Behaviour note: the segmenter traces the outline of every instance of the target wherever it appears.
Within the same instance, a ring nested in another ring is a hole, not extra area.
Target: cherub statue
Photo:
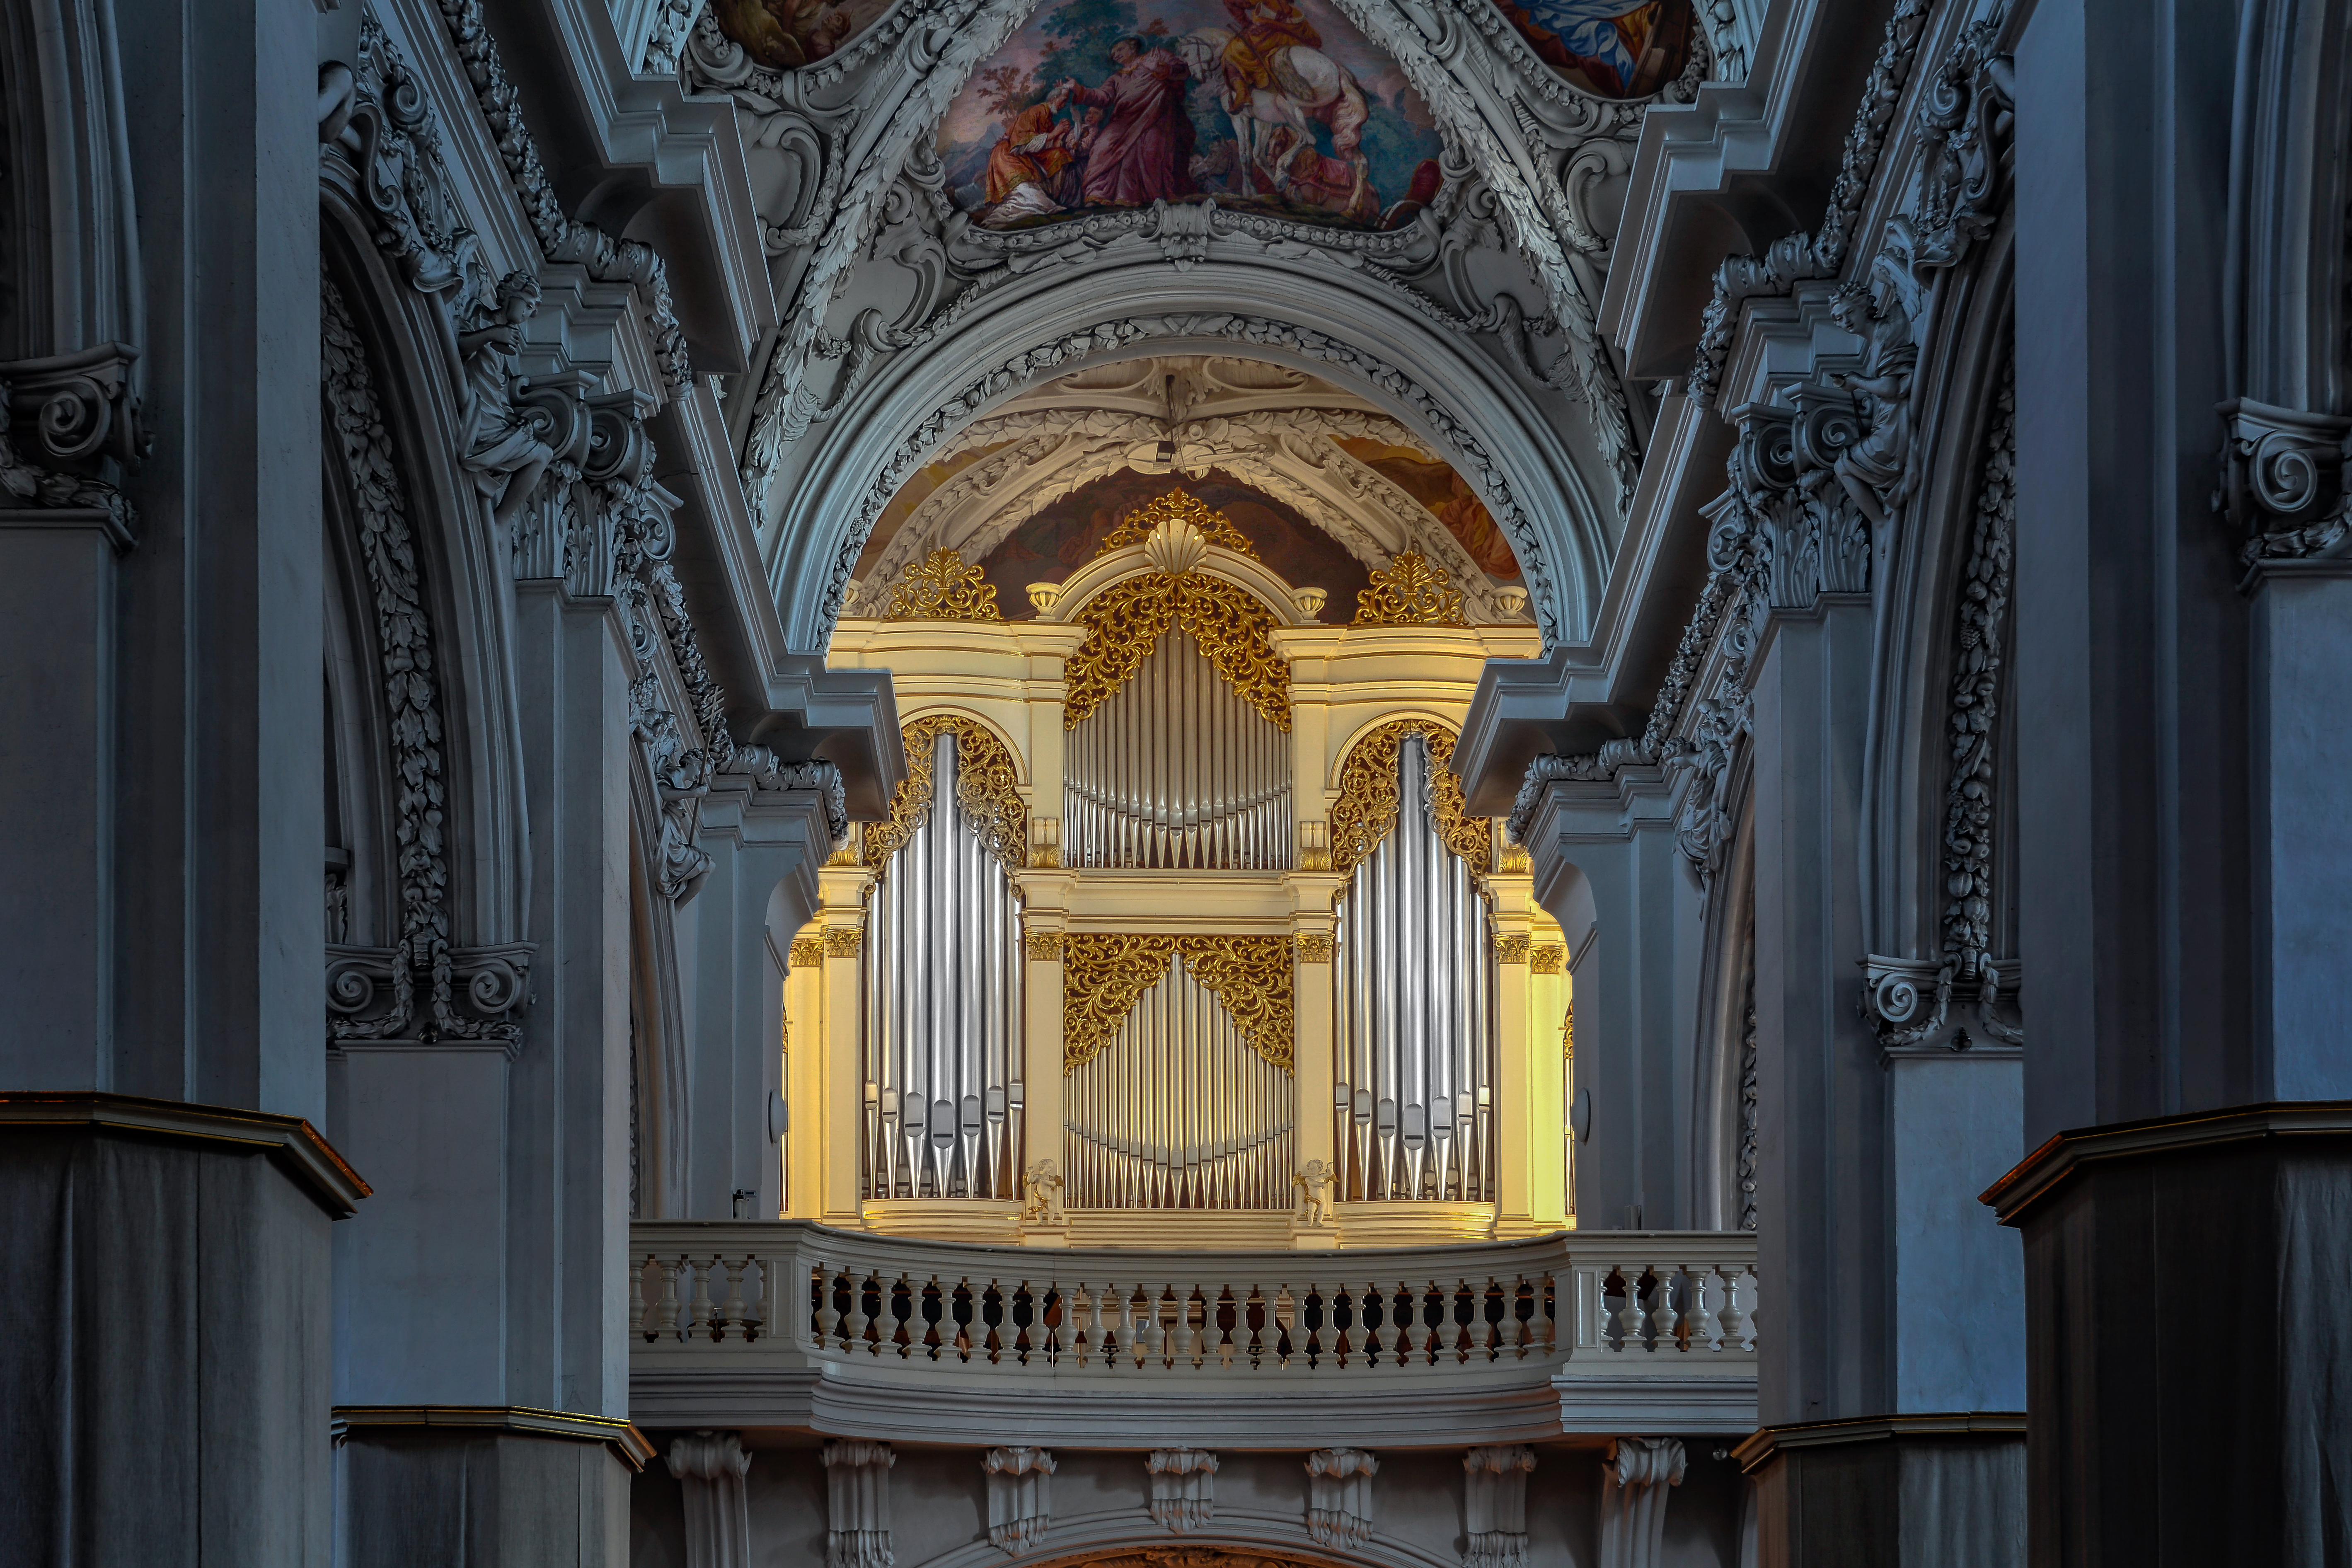
[[[1881,258],[1866,288],[1843,290],[1832,301],[1831,313],[1840,325],[1867,341],[1863,374],[1837,376],[1837,384],[1854,395],[1867,428],[1835,460],[1838,482],[1874,526],[1884,526],[1891,510],[1906,500],[1912,483],[1910,389],[1919,355],[1913,333],[1911,303],[1900,259]]]
[[[1064,1192],[1066,1184],[1054,1161],[1048,1158],[1039,1160],[1030,1165],[1025,1173],[1026,1196],[1023,1216],[1024,1224],[1056,1228],[1064,1224]]]
[[[1332,1225],[1335,1216],[1332,1192],[1336,1184],[1336,1173],[1327,1163],[1319,1159],[1310,1159],[1293,1179],[1298,1194],[1297,1223],[1305,1226],[1320,1228]]]
[[[478,490],[492,503],[495,520],[503,531],[530,500],[555,454],[541,437],[541,426],[519,401],[530,384],[519,372],[522,324],[535,313],[541,294],[533,276],[517,270],[500,281],[495,307],[457,336],[467,382],[460,422],[460,464],[474,474]]]

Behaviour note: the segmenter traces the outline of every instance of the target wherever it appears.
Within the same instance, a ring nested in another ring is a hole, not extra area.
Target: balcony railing
[[[632,1415],[642,1425],[795,1426],[848,1436],[1118,1447],[1179,1442],[1260,1448],[1346,1440],[1368,1446],[1530,1439],[1570,1432],[1743,1432],[1752,1429],[1759,1295],[1753,1237],[1744,1233],[1570,1233],[1522,1242],[1360,1251],[1162,1252],[975,1247],[838,1231],[799,1222],[648,1222],[634,1226]]]

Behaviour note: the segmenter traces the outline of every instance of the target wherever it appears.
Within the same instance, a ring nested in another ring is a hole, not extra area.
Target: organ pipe
[[[1109,868],[1282,869],[1289,866],[1292,837],[1291,739],[1223,679],[1190,634],[1178,626],[1163,633],[1134,675],[1070,731],[1067,743],[1064,839],[1066,865]]]
[[[1172,955],[1167,973],[1139,997],[1108,1046],[1069,1075],[1066,1086],[1065,1170],[1069,1205],[1087,1209],[1283,1209],[1290,1206],[1295,1137],[1293,1078],[1250,1048],[1234,1018]]]
[[[1439,832],[1431,804],[1431,758],[1424,736],[1406,734],[1398,750],[1399,813],[1395,826],[1359,865],[1337,905],[1332,978],[1341,1047],[1333,1109],[1343,1196],[1350,1200],[1495,1201],[1496,1188],[1493,1106],[1496,1063],[1491,924],[1484,889]]]
[[[933,785],[929,812],[885,865],[871,892],[864,952],[862,1043],[865,1079],[861,1193],[868,1198],[1006,1198],[1018,1196],[1021,1090],[1018,1076],[1022,977],[1018,894],[1005,870],[955,805],[959,737],[951,731],[940,733],[932,756]]]

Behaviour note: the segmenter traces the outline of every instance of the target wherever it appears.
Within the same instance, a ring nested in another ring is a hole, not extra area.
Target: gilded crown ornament
[[[1212,508],[1181,489],[1176,489],[1134,510],[1103,539],[1097,552],[1097,558],[1139,543],[1147,544],[1150,535],[1171,523],[1188,524],[1208,543],[1256,560],[1256,552],[1246,536],[1221,511]]]
[[[880,618],[888,621],[918,619],[957,621],[997,621],[1003,618],[996,602],[996,589],[984,582],[981,567],[966,564],[953,549],[934,550],[919,563],[910,563],[892,587]]]
[[[1372,571],[1370,586],[1360,592],[1353,625],[1360,626],[1414,625],[1465,626],[1465,594],[1453,586],[1448,574],[1416,551],[1395,555],[1388,571]]]

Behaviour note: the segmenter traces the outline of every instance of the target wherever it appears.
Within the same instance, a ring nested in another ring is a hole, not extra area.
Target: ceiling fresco
[[[1621,100],[1649,97],[1681,74],[1689,57],[1694,23],[1690,0],[1496,0],[1502,10],[1537,55],[1578,87],[1601,97]]]
[[[1439,195],[1441,143],[1430,111],[1391,58],[1321,0],[1050,0],[972,78],[940,123],[937,144],[955,205],[988,228],[1024,227],[1096,212],[1198,200],[1321,225],[1383,230],[1402,226]]]
[[[760,65],[774,69],[789,69],[829,58],[887,10],[893,0],[712,0],[711,13],[721,31]]]

